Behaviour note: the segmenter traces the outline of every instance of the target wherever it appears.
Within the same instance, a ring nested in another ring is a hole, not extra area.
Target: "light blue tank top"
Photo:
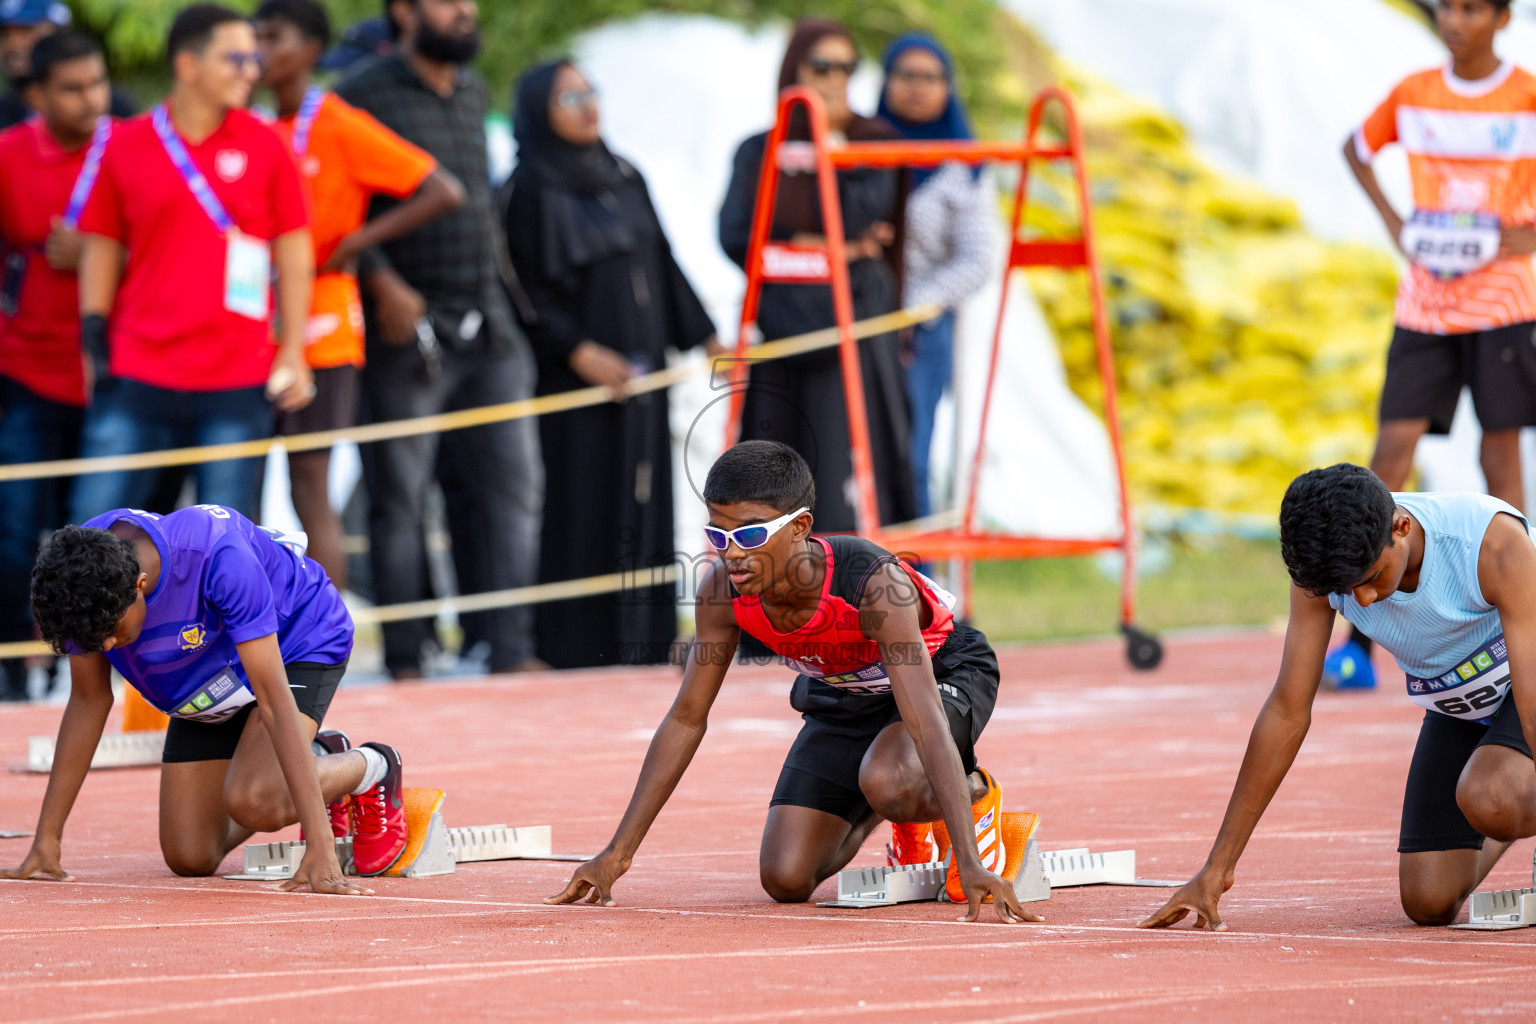
[[[1474,493],[1394,493],[1394,500],[1417,520],[1424,533],[1425,551],[1416,591],[1398,592],[1363,609],[1351,594],[1329,595],[1329,604],[1394,656],[1406,674],[1409,698],[1428,709],[1472,721],[1484,721],[1496,711],[1508,690],[1508,667],[1499,614],[1483,597],[1477,571],[1482,540],[1494,516],[1502,511],[1517,518],[1530,531],[1525,516],[1502,500]]]

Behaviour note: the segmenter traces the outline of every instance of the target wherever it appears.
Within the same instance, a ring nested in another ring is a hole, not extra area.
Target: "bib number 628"
[[[1493,685],[1487,685],[1459,696],[1446,698],[1433,702],[1436,708],[1449,715],[1463,715],[1475,710],[1482,710],[1499,703],[1500,695],[1498,688]]]

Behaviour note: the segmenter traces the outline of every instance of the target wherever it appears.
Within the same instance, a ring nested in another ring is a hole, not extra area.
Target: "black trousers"
[[[543,468],[535,420],[527,418],[484,426],[375,443],[370,462],[370,561],[378,604],[394,604],[422,599],[430,593],[423,526],[425,498],[435,476],[443,485],[461,594],[532,585],[536,580],[543,487]],[[509,349],[464,351],[442,348],[440,375],[428,378],[415,345],[371,345],[363,384],[372,420],[387,421],[523,399],[532,396],[536,370],[525,342]],[[533,656],[531,606],[466,615],[465,635],[491,643],[490,670],[506,670]],[[422,643],[431,630],[430,620],[420,619],[383,625],[385,666],[393,672],[418,668]]]

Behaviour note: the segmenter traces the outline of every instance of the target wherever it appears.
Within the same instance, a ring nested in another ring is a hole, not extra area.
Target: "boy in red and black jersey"
[[[928,860],[930,825],[942,820],[951,836],[975,835],[976,841],[955,843],[947,887],[951,900],[969,903],[968,921],[991,896],[1003,921],[1040,920],[1020,907],[1012,884],[995,872],[1004,867],[999,785],[975,763],[975,744],[993,709],[998,687],[997,659],[982,633],[953,619],[951,595],[882,548],[856,537],[811,537],[814,478],[795,450],[773,441],[745,441],[731,448],[712,466],[704,488],[710,515],[706,535],[720,557],[705,569],[696,603],[696,634],[677,699],[653,738],[630,803],[609,846],[577,870],[564,892],[546,901],[612,904],[611,886],[628,869],[641,841],[685,771],[704,736],[709,712],[745,629],[797,669],[790,702],[806,721],[787,758],[771,800],[759,861],[764,891],[780,902],[806,902],[818,885],[847,865],[882,818],[893,822],[895,857],[906,864]]]

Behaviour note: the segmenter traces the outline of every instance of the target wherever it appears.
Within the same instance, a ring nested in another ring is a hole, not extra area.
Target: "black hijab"
[[[539,65],[524,73],[517,85],[513,116],[514,138],[517,144],[517,163],[510,186],[540,192],[541,198],[544,270],[559,279],[572,271],[635,250],[635,235],[614,191],[634,170],[612,154],[601,140],[589,146],[576,146],[557,135],[550,124],[549,113],[556,75],[564,67],[574,66],[567,58]]]

